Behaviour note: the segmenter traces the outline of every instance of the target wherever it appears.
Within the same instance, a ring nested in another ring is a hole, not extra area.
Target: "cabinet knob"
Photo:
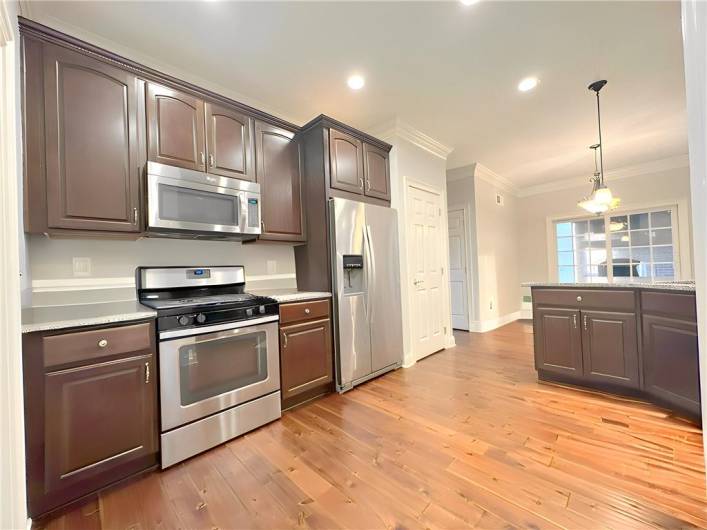
[[[310,314],[311,312],[312,311],[308,308],[305,308],[304,310],[305,314]]]
[[[576,298],[577,302],[582,302],[583,299],[582,296],[577,296]]]
[[[99,348],[104,348],[108,346],[108,341],[105,339],[100,339],[97,344]]]

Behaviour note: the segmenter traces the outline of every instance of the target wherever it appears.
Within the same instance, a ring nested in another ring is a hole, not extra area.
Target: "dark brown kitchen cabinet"
[[[364,175],[363,142],[352,135],[333,129],[329,129],[329,138],[330,170],[331,187],[341,190],[363,195],[365,179]]]
[[[282,320],[280,333],[281,385],[283,410],[331,391],[333,379],[333,352],[329,300],[312,301],[280,305]]]
[[[389,158],[388,151],[372,145],[368,143],[363,144],[364,167],[365,195],[389,201],[391,200],[390,189]]]
[[[573,377],[581,376],[582,370],[582,337],[580,327],[580,312],[576,310],[557,308],[543,308],[535,311],[534,316],[537,330],[535,334],[535,361],[537,369]]]
[[[587,380],[638,389],[640,385],[637,327],[635,314],[601,311],[581,310],[582,328],[583,375]]]
[[[139,232],[139,209],[138,111],[139,85],[135,75],[88,56],[55,45],[43,44],[41,52],[43,56],[45,149],[41,149],[41,140],[34,129],[36,122],[29,124],[28,141],[37,142],[29,148],[31,156],[46,156],[46,182],[38,171],[28,175],[30,194],[46,185],[45,193],[36,204],[28,205],[38,210],[27,214],[31,216],[46,216],[46,229],[72,229],[96,231]],[[38,79],[37,63],[32,63],[27,72],[33,83]],[[32,42],[27,59],[37,61],[37,44]],[[40,87],[32,86],[30,97],[36,96]],[[46,213],[39,203],[46,199]]]
[[[206,171],[206,155],[204,113],[204,103],[201,99],[179,91],[153,83],[147,83],[147,102],[146,106],[148,125],[147,131],[148,141],[148,159],[155,162],[200,171]]]
[[[157,462],[157,412],[154,326],[150,321],[107,328],[80,329],[67,332],[38,332],[23,336],[27,470],[29,514],[35,519],[137,473],[154,467]]]
[[[254,152],[252,139],[254,119],[235,109],[206,102],[205,107],[206,131],[206,145],[208,169],[209,173],[251,181],[255,181]]]
[[[642,319],[643,329],[643,354],[645,390],[661,404],[683,411],[694,417],[699,418],[701,411],[697,323],[664,316],[644,314]]]
[[[260,185],[262,201],[262,232],[259,239],[267,240],[301,242],[306,241],[305,232],[299,143],[294,138],[293,132],[258,121],[255,125],[256,149],[256,180]]]

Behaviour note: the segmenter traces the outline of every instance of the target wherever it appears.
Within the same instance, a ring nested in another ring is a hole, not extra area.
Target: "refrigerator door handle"
[[[370,226],[366,224],[364,227],[364,237],[366,242],[367,266],[367,315],[370,323],[372,320],[372,307],[371,300],[374,295],[371,288],[375,289],[375,255],[374,257],[371,237]]]

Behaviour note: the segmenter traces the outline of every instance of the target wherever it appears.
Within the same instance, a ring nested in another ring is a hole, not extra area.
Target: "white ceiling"
[[[450,168],[477,161],[521,187],[592,173],[593,163],[588,146],[596,141],[595,99],[585,86],[602,77],[610,81],[602,92],[605,168],[611,169],[687,153],[686,120],[679,2],[483,2],[466,8],[459,2],[252,2],[201,1],[195,2],[30,2],[32,17],[102,44],[112,41],[121,52],[209,83],[209,88],[221,87],[299,124],[322,112],[366,130],[397,117],[454,149],[447,162]],[[531,93],[519,93],[515,87],[521,78],[537,74],[542,83]],[[355,93],[346,86],[346,76],[355,71],[366,75],[366,88]]]

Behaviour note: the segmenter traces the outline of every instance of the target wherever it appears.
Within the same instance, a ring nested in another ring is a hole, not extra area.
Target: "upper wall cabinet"
[[[33,202],[26,207],[29,227],[40,233],[63,229],[118,232],[139,232],[139,164],[138,119],[139,83],[134,75],[96,59],[58,46],[29,41],[25,50],[25,98],[26,182],[27,192]]]
[[[198,98],[152,83],[148,83],[147,105],[148,133],[148,158],[152,161],[199,171],[206,171],[206,161],[204,123],[204,102]]]
[[[331,182],[331,187],[345,191],[361,194],[364,192],[364,173],[363,142],[349,134],[333,129],[329,129],[329,147]]]
[[[254,119],[234,109],[206,102],[205,106],[206,126],[206,147],[208,155],[208,172],[228,177],[232,177],[247,180],[255,180],[253,145],[252,139]]]
[[[389,152],[386,150],[372,145],[368,143],[363,143],[364,169],[364,193],[368,196],[390,201]]]
[[[295,133],[258,121],[255,126],[256,146],[256,176],[261,188],[262,204],[262,231],[260,239],[269,240],[301,242],[305,241],[304,220],[299,143],[293,139]]]

